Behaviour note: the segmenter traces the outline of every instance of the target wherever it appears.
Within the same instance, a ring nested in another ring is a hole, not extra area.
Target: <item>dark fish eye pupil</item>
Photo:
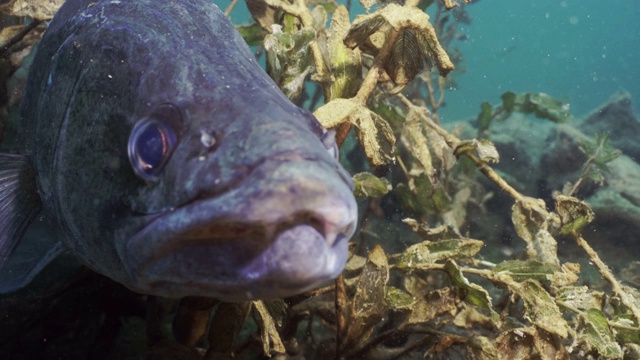
[[[164,157],[167,152],[167,140],[166,136],[160,128],[155,124],[153,124],[140,133],[136,141],[137,154],[141,164],[145,169],[152,169],[156,168],[161,164]]]
[[[168,160],[177,143],[177,134],[175,129],[175,125],[165,118],[159,118],[147,118],[140,121],[133,128],[129,139],[128,148],[128,154],[133,169],[137,175],[146,180],[153,180],[157,179]]]

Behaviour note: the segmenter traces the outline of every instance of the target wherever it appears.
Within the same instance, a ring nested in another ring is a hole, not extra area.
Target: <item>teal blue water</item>
[[[446,93],[446,106],[439,111],[443,121],[464,119],[477,116],[482,102],[500,103],[500,95],[506,91],[523,92],[543,92],[570,104],[571,112],[580,118],[604,102],[617,90],[626,90],[636,97],[640,96],[640,5],[636,0],[480,0],[468,5],[466,9],[472,21],[471,25],[464,25],[458,30],[465,34],[467,39],[456,44],[464,56],[461,66],[467,71],[458,75],[454,74],[456,85]],[[231,15],[233,23],[247,23],[249,14],[241,0]],[[357,0],[353,0],[352,17],[363,10]],[[230,2],[215,0],[223,10]],[[636,111],[640,109],[639,100],[634,103]]]
[[[627,90],[637,99],[634,105],[636,110],[640,109],[640,20],[640,3],[634,0],[609,0],[605,1],[585,0],[542,1],[538,0],[483,0],[466,7],[473,24],[461,29],[469,39],[459,44],[464,57],[463,64],[467,71],[456,79],[457,87],[446,95],[448,107],[440,112],[444,119],[458,119],[477,115],[481,101],[500,103],[499,95],[508,90],[519,92],[544,92],[569,103],[573,115],[582,116],[607,100],[614,91]]]

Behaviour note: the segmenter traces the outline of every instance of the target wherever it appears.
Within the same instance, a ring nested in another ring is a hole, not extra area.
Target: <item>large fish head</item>
[[[338,276],[347,260],[347,243],[354,231],[358,212],[349,175],[339,164],[334,139],[309,112],[292,104],[258,65],[252,53],[222,12],[208,1],[71,1],[66,2],[53,20],[37,54],[28,97],[23,112],[32,132],[31,152],[38,172],[38,184],[45,208],[57,217],[67,237],[67,246],[89,266],[138,292],[169,297],[204,296],[228,300],[286,297],[315,288]]]
[[[330,133],[318,126],[311,114],[295,107],[272,86],[243,94],[230,90],[225,102],[214,96],[200,104],[161,104],[158,114],[143,118],[135,125],[129,140],[129,153],[133,169],[147,182],[132,203],[134,213],[148,214],[151,221],[134,234],[119,238],[118,251],[140,291],[168,296],[199,295],[231,300],[286,297],[316,287],[339,275],[348,257],[347,243],[355,228],[357,207],[352,192],[350,178],[334,157],[337,152]],[[149,162],[160,165],[162,169],[149,166]]]

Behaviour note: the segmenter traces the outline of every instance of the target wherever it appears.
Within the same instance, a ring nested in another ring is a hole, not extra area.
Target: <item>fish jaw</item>
[[[169,212],[157,218],[120,247],[119,252],[133,281],[129,286],[134,290],[166,297],[206,296],[228,301],[279,298],[296,295],[324,284],[338,276],[346,263],[348,240],[353,234],[357,217],[357,206],[351,190],[352,185],[331,164],[321,161],[305,160],[294,155],[262,163],[227,193],[198,200]]]

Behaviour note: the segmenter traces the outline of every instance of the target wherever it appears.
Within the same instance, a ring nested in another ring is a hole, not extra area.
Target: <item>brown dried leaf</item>
[[[486,140],[481,140],[474,139],[470,140],[465,140],[461,141],[454,151],[455,155],[461,154],[468,151],[472,151],[476,153],[480,160],[486,163],[495,163],[499,162],[499,154],[496,148],[490,141]]]
[[[556,211],[560,218],[562,225],[560,232],[563,234],[568,234],[577,233],[586,225],[590,223],[594,220],[595,214],[588,204],[573,197],[562,195],[557,195],[555,198],[555,205]]]
[[[498,359],[498,352],[491,340],[489,338],[482,336],[477,336],[472,338],[471,338],[466,347],[467,355],[470,360],[494,360]]]
[[[516,328],[504,332],[499,335],[494,342],[498,353],[498,359],[511,360],[527,360],[532,359],[535,351],[534,344],[534,337],[529,332],[525,330],[527,328]]]
[[[411,314],[404,324],[420,324],[428,322],[444,314],[449,313],[453,316],[457,311],[457,306],[461,299],[459,298],[457,289],[450,287],[428,292],[425,297],[416,299],[416,301],[411,307]]]
[[[427,241],[411,246],[404,251],[398,258],[396,266],[400,269],[430,269],[436,261],[449,259],[468,258],[472,257],[480,251],[484,245],[482,241],[470,239],[449,239],[435,242]]]
[[[436,241],[440,240],[456,238],[460,236],[455,229],[447,225],[442,225],[432,228],[429,227],[427,223],[420,224],[414,219],[410,218],[406,218],[401,221],[409,226],[415,232],[424,240]]]
[[[495,341],[495,346],[498,350],[498,359],[505,359],[514,360],[518,359],[527,360],[532,358],[536,358],[554,360],[562,360],[569,359],[569,355],[562,343],[557,337],[542,330],[532,327],[522,327],[509,330],[501,333]]]
[[[383,26],[389,26],[401,33],[404,29],[412,29],[414,36],[411,36],[411,44],[417,43],[420,45],[415,48],[417,57],[409,62],[412,64],[422,63],[423,57],[429,66],[434,61],[442,77],[446,76],[454,67],[446,52],[442,47],[438,41],[435,30],[429,21],[429,16],[421,10],[414,7],[402,6],[395,3],[391,3],[371,15],[359,16],[357,17],[345,41],[346,45],[352,48],[360,45],[368,38],[379,30],[385,30]],[[410,74],[414,71],[414,67],[410,67],[405,74]]]
[[[462,310],[457,313],[453,321],[453,324],[461,328],[468,328],[468,329],[481,327],[490,329],[499,327],[499,325],[495,318],[493,318],[487,314],[483,309],[474,306],[470,306],[465,303],[461,304]]]
[[[282,313],[277,314],[279,318],[275,319],[263,301],[253,301],[254,317],[259,329],[263,347],[263,352],[268,358],[275,354],[284,354],[286,350],[278,332],[276,328],[276,322],[282,322]]]
[[[373,5],[374,5],[379,1],[377,0],[359,0],[360,3],[368,13]]]
[[[359,141],[371,165],[376,166],[392,163],[395,161],[394,151],[395,137],[391,128],[387,122],[382,117],[363,106],[352,114],[351,121],[356,127]]]
[[[267,32],[271,32],[271,26],[277,23],[275,19],[277,10],[267,5],[264,1],[260,0],[245,0],[246,5],[250,13],[255,21]]]
[[[357,111],[361,106],[360,104],[350,99],[343,99],[339,98],[330,101],[317,109],[314,113],[314,115],[325,128],[333,128],[349,120],[353,113]]]
[[[521,297],[525,305],[525,318],[540,328],[557,335],[564,339],[568,336],[570,329],[567,323],[564,319],[560,310],[549,293],[535,280],[528,279],[518,285],[514,283],[508,284],[509,288]]]
[[[412,108],[407,115],[401,129],[401,140],[403,144],[410,152],[417,162],[412,163],[409,173],[413,176],[417,176],[424,174],[431,177],[434,173],[431,155],[429,148],[427,139],[424,133],[420,115],[416,109]]]
[[[205,357],[210,356],[216,356],[213,354],[230,354],[233,350],[234,342],[238,336],[240,331],[250,312],[252,306],[252,302],[227,303],[222,301],[218,306],[212,319],[209,331],[208,338],[210,346]]]
[[[525,198],[524,201],[517,201],[512,208],[512,221],[517,233],[527,244],[527,254],[530,258],[560,266],[557,254],[557,242],[548,231],[549,224],[552,217],[545,209],[545,203],[542,199]]]
[[[11,16],[25,16],[41,20],[49,20],[54,16],[58,9],[64,2],[66,0],[10,0],[0,5],[0,13],[1,13]]]
[[[357,282],[356,291],[348,312],[348,320],[345,325],[347,326],[346,330],[340,339],[341,343],[339,347],[342,351],[348,350],[350,346],[357,343],[360,339],[367,338],[382,319],[387,309],[386,298],[386,290],[389,277],[389,272],[387,256],[382,248],[377,244],[369,254],[367,261]]]
[[[364,16],[360,15],[356,18],[344,40],[344,44],[348,47],[352,49],[359,46],[375,33],[380,30],[384,30],[388,25],[384,17],[376,13],[376,14]]]
[[[602,310],[604,303],[604,293],[599,291],[592,290],[585,286],[570,286],[559,289],[556,299],[568,304],[574,308],[585,311],[593,308]]]
[[[397,85],[405,85],[411,81],[423,69],[423,62],[420,49],[421,47],[414,29],[404,29],[400,31],[396,40],[393,44],[390,56],[385,66],[385,71]]]

